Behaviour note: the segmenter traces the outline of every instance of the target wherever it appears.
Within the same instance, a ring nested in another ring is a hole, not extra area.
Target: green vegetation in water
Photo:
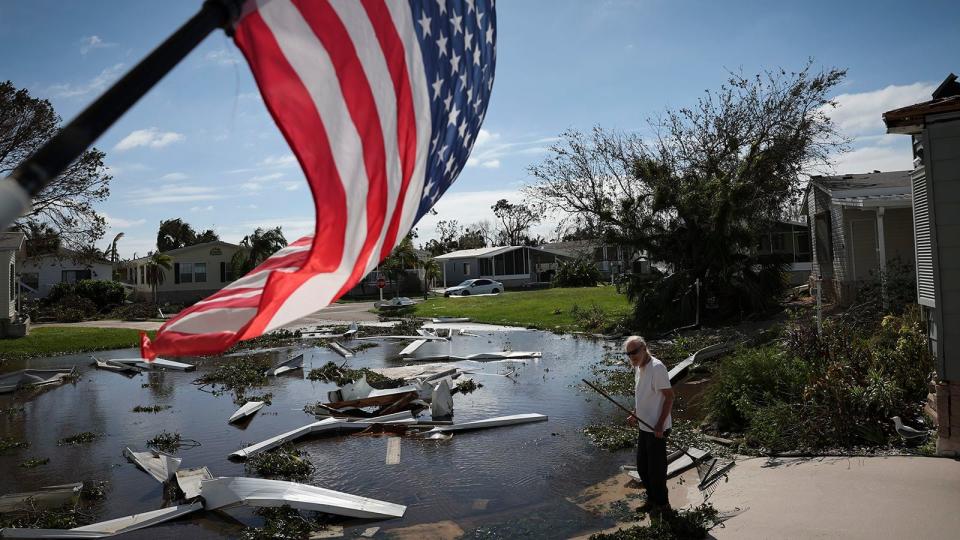
[[[82,432],[77,434],[59,439],[57,442],[57,446],[73,445],[77,445],[90,443],[100,438],[101,435],[93,432]]]
[[[892,416],[900,416],[910,425],[923,426],[922,406],[927,396],[927,380],[934,367],[919,309],[914,306],[899,316],[889,315],[875,322],[846,316],[824,322],[822,335],[807,318],[798,318],[787,324],[780,344],[741,349],[723,361],[707,394],[706,404],[710,419],[720,431],[742,432],[746,445],[766,452],[776,452],[799,449],[810,451],[864,446],[884,449],[904,444],[893,429]]]
[[[242,406],[249,402],[254,401],[259,401],[263,402],[267,405],[271,405],[272,401],[273,393],[266,393],[259,395],[248,395],[242,394],[237,397],[233,402],[238,406]]]
[[[264,477],[277,477],[289,480],[306,478],[315,470],[311,462],[306,459],[307,454],[298,450],[291,445],[286,445],[276,450],[258,454],[248,460],[246,464],[246,469]]]
[[[651,516],[650,525],[639,525],[623,529],[610,533],[597,533],[590,536],[590,540],[699,540],[707,537],[707,532],[721,522],[719,512],[709,503],[704,503],[689,510],[669,510],[659,515]]]
[[[351,350],[356,353],[356,352],[360,352],[367,349],[374,348],[379,346],[378,344],[370,341],[365,341],[358,344],[351,346]]]
[[[0,514],[0,528],[53,529],[70,529],[92,523],[92,515],[84,512],[80,506],[70,503],[58,508],[46,508],[36,504],[31,499],[17,511],[12,513]]]
[[[44,465],[48,464],[50,460],[49,458],[29,458],[18,465],[19,467],[24,468],[33,468]]]
[[[14,449],[25,448],[29,447],[29,442],[25,441],[18,440],[11,437],[0,437],[0,455]]]
[[[231,348],[228,352],[234,352],[264,348],[293,345],[299,344],[301,340],[301,332],[279,329],[252,339],[239,342]]]
[[[298,511],[285,505],[277,508],[259,508],[254,512],[259,516],[264,518],[264,524],[260,527],[250,527],[243,530],[240,535],[240,540],[259,540],[288,539],[305,540],[311,537],[312,533],[322,531],[328,528],[323,514],[317,514],[312,518],[307,518]]]
[[[182,446],[182,439],[180,433],[171,433],[164,431],[147,441],[147,446],[163,452],[169,453],[174,452]]]
[[[27,336],[21,338],[0,340],[0,356],[10,360],[87,352],[135,347],[139,347],[139,330],[110,328],[64,327],[49,326],[49,327],[33,328]],[[152,339],[156,333],[152,331],[148,333]]]
[[[613,451],[635,447],[638,435],[637,429],[624,424],[601,423],[589,425],[582,431],[594,445],[605,450]]]
[[[397,388],[404,384],[404,379],[392,379],[384,376],[367,368],[363,368],[358,370],[344,367],[346,366],[331,361],[318,368],[311,369],[307,376],[309,380],[328,382],[341,386],[358,381],[365,376],[368,383],[373,387],[377,389]]]
[[[0,415],[9,416],[14,416],[26,413],[25,412],[25,408],[22,406],[12,406],[7,408],[0,410]]]
[[[97,501],[104,500],[109,489],[109,481],[85,481],[80,494],[81,500],[88,501]]]
[[[454,390],[462,394],[468,394],[473,392],[479,388],[483,387],[483,385],[477,383],[471,379],[467,379],[457,383]]]
[[[171,406],[167,405],[156,405],[150,406],[138,405],[133,408],[131,412],[138,413],[158,413],[171,408]]]
[[[195,380],[193,384],[212,385],[214,394],[218,396],[232,390],[235,394],[235,402],[242,401],[247,390],[251,387],[258,387],[268,384],[268,378],[264,373],[274,365],[268,358],[255,357],[231,359],[219,365],[213,370]]]
[[[556,288],[519,292],[507,291],[495,296],[484,296],[461,298],[433,298],[415,305],[415,315],[422,317],[470,317],[474,322],[564,331],[596,331],[582,325],[573,312],[573,305],[589,307],[603,313],[604,327],[614,325],[631,313],[631,305],[625,294],[618,294],[614,286],[599,286],[598,287]],[[593,316],[581,320],[593,326]]]

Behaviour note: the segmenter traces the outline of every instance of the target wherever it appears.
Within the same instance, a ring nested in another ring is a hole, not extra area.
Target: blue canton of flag
[[[432,132],[425,181],[416,221],[426,214],[439,198],[452,184],[466,163],[485,115],[493,84],[496,55],[496,28],[494,0],[411,0],[411,6],[423,56],[423,61],[431,96]]]

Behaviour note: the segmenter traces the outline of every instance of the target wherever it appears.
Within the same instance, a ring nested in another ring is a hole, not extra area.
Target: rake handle
[[[619,408],[626,412],[640,423],[652,430],[655,429],[636,415],[635,412],[629,410],[613,398],[603,390],[592,384],[585,379],[580,379],[591,388],[599,393]],[[693,456],[686,450],[680,446],[670,443],[672,447],[682,452],[693,460],[696,464],[699,460]]]

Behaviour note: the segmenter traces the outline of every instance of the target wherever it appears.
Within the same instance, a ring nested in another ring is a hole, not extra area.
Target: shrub
[[[104,312],[115,306],[122,304],[125,298],[125,291],[121,283],[114,281],[92,280],[82,280],[75,283],[68,283],[64,282],[56,284],[51,290],[46,299],[48,304],[60,304],[69,297],[76,296],[88,300],[93,303],[96,311]]]
[[[603,331],[608,325],[608,321],[609,317],[605,311],[594,302],[589,308],[581,308],[575,304],[572,306],[570,313],[578,325],[585,330],[590,331]]]
[[[791,448],[819,448],[865,444],[882,445],[899,441],[889,419],[895,415],[918,420],[922,402],[926,397],[928,380],[933,368],[933,360],[926,346],[926,334],[916,306],[905,309],[903,316],[888,316],[876,325],[863,325],[862,321],[846,318],[824,321],[822,334],[818,334],[809,320],[794,320],[788,325],[781,350],[772,346],[742,350],[722,362],[715,385],[708,392],[707,403],[711,416],[720,429],[743,431],[748,444],[775,450]]]
[[[557,270],[552,282],[553,286],[560,287],[575,287],[594,286],[601,280],[601,276],[593,262],[583,257],[572,260],[559,260]]]
[[[135,303],[122,305],[115,308],[110,312],[109,317],[126,321],[141,320],[157,317],[158,315],[157,305],[149,302],[137,302]]]

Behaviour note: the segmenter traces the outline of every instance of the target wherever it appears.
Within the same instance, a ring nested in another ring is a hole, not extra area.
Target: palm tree
[[[148,284],[150,284],[153,294],[153,300],[155,304],[158,303],[157,290],[158,286],[163,284],[165,276],[164,270],[172,270],[173,266],[173,259],[168,255],[158,252],[151,254],[146,266],[145,276]]]
[[[279,226],[272,229],[257,228],[252,235],[245,236],[239,244],[241,249],[234,254],[231,263],[235,276],[242,276],[249,272],[279,250],[287,246],[287,242]]]
[[[441,278],[442,274],[440,264],[433,258],[428,257],[420,261],[420,265],[424,272],[424,299],[428,298],[429,284],[435,282]]]
[[[125,235],[122,231],[115,236],[107,253],[111,262],[116,263],[119,261],[117,250],[117,245],[119,240]]]
[[[393,250],[387,258],[382,264],[382,268],[387,275],[396,285],[396,296],[400,296],[400,283],[407,269],[416,267],[419,260],[412,244],[412,237],[408,234]]]

